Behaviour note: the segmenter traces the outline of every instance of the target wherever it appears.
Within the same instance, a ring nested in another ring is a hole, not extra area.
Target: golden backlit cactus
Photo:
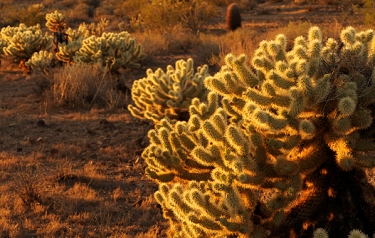
[[[68,37],[68,43],[59,44],[58,46],[58,50],[55,55],[57,59],[61,61],[69,64],[74,62],[74,58],[76,54],[80,49],[82,45],[82,41],[90,36],[90,32],[88,28],[87,29],[87,25],[83,23],[79,25],[78,29],[74,30],[71,28],[66,29],[66,33]]]
[[[32,71],[40,73],[43,76],[49,80],[52,76],[51,71],[53,59],[53,54],[47,51],[41,50],[43,51],[35,52],[33,55],[26,63],[25,61],[25,66],[29,67]]]
[[[262,41],[249,64],[246,55],[235,56],[231,54],[227,55],[224,66],[213,76],[206,77],[204,83],[209,91],[206,101],[195,98],[191,102],[188,121],[173,122],[167,118],[162,119],[149,134],[150,144],[142,154],[147,163],[146,174],[160,183],[155,197],[171,224],[169,237],[288,237],[293,233],[300,237],[312,237],[316,226],[326,227],[328,235],[335,237],[346,237],[350,231],[359,227],[367,234],[375,233],[375,187],[367,182],[364,170],[375,167],[375,158],[372,154],[375,149],[373,120],[375,97],[374,37],[372,31],[358,32],[350,27],[343,30],[340,41],[330,38],[324,42],[319,27],[312,27],[306,37],[301,36],[296,38],[292,47],[288,50],[286,37],[281,34],[271,41]],[[324,238],[325,232],[317,232]]]
[[[93,35],[83,40],[81,48],[75,53],[74,62],[93,64],[100,66],[105,71],[107,70],[112,72],[116,72],[121,68],[137,68],[141,65],[137,62],[141,60],[146,56],[144,55],[143,48],[140,44],[136,44],[136,38],[131,38],[129,33],[124,31],[119,33],[104,33],[99,37]]]
[[[1,34],[0,37],[0,63],[1,65],[1,60],[2,56],[4,53],[3,49],[7,46],[7,41],[5,41],[5,40],[1,38]]]
[[[49,50],[53,47],[52,41],[52,37],[46,34],[43,34],[39,24],[29,27],[22,23],[17,27],[11,27],[9,26],[1,29],[1,38],[5,41],[7,45],[3,49],[4,55],[12,57],[15,62],[20,63],[22,67],[25,62],[31,58],[34,53],[43,50]]]
[[[165,117],[167,117],[172,120],[177,120],[182,118],[184,113],[186,114],[193,98],[205,99],[208,90],[203,86],[203,82],[206,77],[209,76],[207,64],[197,68],[196,73],[194,70],[194,62],[191,58],[186,61],[180,60],[175,63],[175,67],[168,65],[166,72],[159,68],[155,72],[150,69],[147,70],[147,77],[134,81],[132,88],[132,98],[135,105],[129,105],[128,108],[132,115],[142,119],[149,119],[156,123]]]
[[[65,28],[66,26],[66,16],[56,10],[55,12],[48,14],[46,14],[46,25],[49,30],[53,32],[57,32],[60,28]]]

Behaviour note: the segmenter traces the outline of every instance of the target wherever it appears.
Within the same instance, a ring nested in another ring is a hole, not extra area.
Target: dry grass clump
[[[125,104],[127,100],[127,96],[118,90],[118,86],[122,79],[113,75],[103,72],[96,67],[91,65],[74,64],[69,66],[65,66],[61,68],[54,69],[52,78],[48,79],[40,77],[35,78],[39,86],[39,91],[44,91],[47,97],[52,97],[52,103],[57,106],[61,106],[71,108],[90,108],[94,106],[101,108],[115,108]]]

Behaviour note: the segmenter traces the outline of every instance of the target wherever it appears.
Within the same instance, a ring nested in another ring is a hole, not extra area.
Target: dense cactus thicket
[[[245,55],[236,56],[229,54],[226,58],[226,63],[216,75],[206,77],[204,83],[209,91],[206,102],[196,98],[192,100],[187,121],[173,121],[165,117],[148,134],[151,143],[142,154],[147,164],[146,174],[160,184],[155,196],[170,223],[169,236],[175,237],[312,237],[315,229],[324,228],[329,237],[347,237],[355,228],[372,235],[375,231],[375,188],[366,178],[365,170],[375,166],[375,150],[373,121],[375,96],[375,38],[372,30],[357,32],[352,26],[343,30],[340,39],[330,38],[324,41],[319,27],[311,27],[306,38],[302,36],[295,38],[293,47],[287,47],[287,39],[283,34],[277,35],[274,40],[261,42],[250,62]]]
[[[39,25],[31,27],[26,27],[23,23],[18,27],[8,27],[1,30],[0,46],[5,45],[3,47],[5,55],[13,57],[33,70],[48,75],[51,67],[67,65],[78,63],[94,65],[98,66],[103,72],[118,73],[121,68],[140,68],[139,61],[145,57],[144,51],[141,45],[136,43],[136,39],[131,37],[129,33],[125,31],[118,33],[104,32],[104,29],[108,22],[104,17],[97,25],[93,24],[89,25],[83,23],[79,25],[78,29],[66,28],[66,16],[56,10],[55,12],[46,15],[46,27],[53,33],[53,37],[47,34],[42,34]],[[53,44],[55,45],[54,54],[47,52],[52,48]]]

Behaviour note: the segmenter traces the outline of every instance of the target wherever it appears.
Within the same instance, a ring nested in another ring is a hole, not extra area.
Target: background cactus
[[[145,57],[142,46],[140,44],[136,44],[136,38],[131,38],[129,33],[124,31],[119,33],[104,33],[99,37],[93,35],[83,40],[81,48],[75,53],[74,61],[84,63],[95,64],[99,66],[104,70],[108,70],[112,72],[116,72],[121,68],[136,68],[140,67],[139,61]]]
[[[242,23],[241,17],[239,4],[233,3],[227,7],[225,19],[226,19],[226,26],[227,30],[232,31],[236,30],[237,28],[241,27],[241,21]]]
[[[324,42],[319,27],[311,27],[307,37],[296,37],[292,50],[288,50],[286,37],[280,33],[274,40],[261,42],[249,66],[245,54],[238,57],[229,54],[226,58],[226,65],[216,74],[205,79],[205,85],[210,91],[207,103],[193,98],[189,111],[189,121],[172,123],[165,118],[149,132],[150,144],[142,154],[147,163],[146,173],[161,184],[154,197],[162,207],[166,218],[171,221],[170,236],[177,237],[288,237],[295,233],[299,237],[312,237],[315,227],[325,227],[329,236],[346,237],[352,229],[361,229],[364,233],[371,234],[375,233],[375,187],[366,180],[365,169],[375,167],[375,157],[370,153],[375,150],[373,121],[375,96],[374,38],[371,30],[357,33],[351,26],[341,32],[341,43],[331,38]]]
[[[9,26],[1,29],[1,35],[2,39],[6,41],[7,46],[3,48],[4,54],[13,58],[13,60],[23,66],[25,62],[31,58],[34,53],[43,50],[48,50],[52,48],[52,37],[48,36],[47,34],[43,34],[40,28],[40,25],[38,24],[34,26],[28,27],[24,24],[21,23],[18,27],[11,27]]]
[[[7,45],[7,42],[1,38],[1,34],[0,36],[0,64],[1,66],[1,61],[2,55],[4,54],[3,47],[4,49]]]
[[[90,36],[90,32],[88,28],[87,29],[87,25],[83,23],[79,25],[78,29],[74,30],[72,28],[68,28],[66,32],[68,36],[68,43],[66,44],[61,44],[58,46],[58,50],[55,55],[57,59],[63,62],[68,63],[73,63],[74,59],[74,57],[78,51],[79,51],[82,45],[82,41]]]
[[[50,68],[52,67],[53,55],[52,53],[45,51],[38,51],[40,52],[35,52],[31,58],[26,62],[25,63],[26,66],[31,68],[31,70],[41,73],[44,76],[48,78],[51,76]]]
[[[202,99],[206,98],[207,90],[203,84],[204,79],[209,76],[207,64],[201,67],[198,67],[196,73],[194,70],[194,63],[191,58],[186,61],[180,60],[175,63],[175,69],[173,66],[169,65],[166,72],[159,68],[154,72],[150,69],[147,70],[147,77],[134,81],[132,88],[132,98],[136,106],[130,104],[128,108],[132,115],[144,119],[149,119],[156,123],[165,117],[175,120],[182,119],[186,115],[192,99],[196,97]]]
[[[65,28],[66,26],[66,16],[56,10],[55,12],[48,14],[46,14],[46,25],[49,30],[53,32],[57,32],[60,28]]]

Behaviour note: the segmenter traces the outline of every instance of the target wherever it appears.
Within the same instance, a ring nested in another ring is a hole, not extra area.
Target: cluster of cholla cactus
[[[85,24],[80,24],[78,28],[79,29],[73,30],[72,28],[68,28],[66,32],[66,33],[68,37],[68,43],[66,44],[59,44],[58,46],[58,50],[55,55],[57,59],[63,62],[70,64],[74,62],[74,58],[77,52],[78,52],[82,45],[82,41],[90,36],[90,33]]]
[[[155,71],[155,72],[150,69],[147,70],[147,77],[134,81],[132,88],[132,98],[136,106],[130,104],[128,108],[132,115],[139,118],[151,120],[155,123],[157,123],[164,118],[167,117],[172,120],[182,120],[188,116],[188,109],[193,98],[205,99],[207,95],[207,90],[203,84],[205,78],[209,76],[207,64],[197,68],[196,73],[194,70],[194,61],[190,57],[187,61],[183,60],[178,60],[175,64],[175,68],[171,65],[167,66],[166,73],[160,68]]]
[[[25,62],[31,58],[34,53],[43,50],[48,50],[52,48],[52,37],[47,34],[43,34],[39,24],[32,26],[28,27],[24,24],[21,23],[18,27],[11,27],[9,26],[1,29],[1,37],[6,46],[2,49],[5,55],[13,58],[13,60],[23,66]]]
[[[330,38],[323,42],[321,30],[317,27],[311,27],[306,38],[302,36],[295,38],[293,47],[288,47],[285,35],[277,35],[274,40],[261,42],[250,63],[245,55],[235,56],[230,54],[226,56],[226,63],[217,74],[205,78],[204,82],[209,91],[206,102],[196,98],[192,100],[187,121],[173,121],[165,117],[147,134],[151,142],[142,155],[147,164],[146,174],[159,183],[159,189],[154,195],[171,224],[169,231],[171,237],[312,237],[316,228],[324,227],[330,237],[347,237],[352,230],[359,229],[368,234],[375,233],[375,188],[366,178],[365,169],[375,168],[375,149],[373,120],[375,97],[375,38],[372,30],[357,32],[351,27],[344,29],[339,39]]]
[[[99,37],[93,35],[83,40],[81,48],[76,53],[74,59],[75,62],[87,63],[90,64],[97,65],[105,71],[116,72],[121,68],[138,68],[141,66],[138,62],[145,57],[142,46],[140,44],[136,44],[136,38],[131,38],[128,32],[124,31],[119,33],[104,33]]]

